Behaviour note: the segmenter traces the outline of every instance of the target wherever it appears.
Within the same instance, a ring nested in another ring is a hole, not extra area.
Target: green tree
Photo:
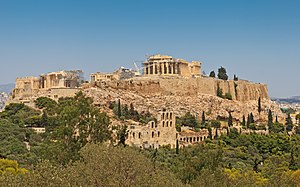
[[[255,123],[254,117],[252,111],[249,116],[250,122],[251,123]]]
[[[119,145],[121,145],[126,146],[125,142],[127,138],[128,134],[127,125],[123,125],[118,131],[117,135],[119,140]]]
[[[118,101],[118,108],[117,113],[118,111],[117,115],[119,119],[122,115],[121,110],[122,110],[121,107],[121,103],[119,98]]]
[[[228,80],[228,76],[225,68],[221,66],[218,70],[218,78],[224,80]]]
[[[258,101],[258,111],[260,115],[261,112],[261,98],[259,96]]]
[[[197,122],[196,117],[189,112],[188,112],[182,117],[181,118],[181,125],[192,127],[196,128],[195,127],[197,126]]]
[[[286,121],[285,125],[286,123],[286,130],[288,131],[292,131],[293,127],[293,123],[290,115],[288,112],[287,116]]]
[[[233,119],[230,111],[229,113],[228,121],[228,125],[229,127],[233,126]]]
[[[300,124],[300,113],[296,115],[296,121],[297,119],[299,126]]]
[[[111,137],[111,132],[109,128],[110,120],[106,113],[102,113],[99,109],[94,106],[92,98],[86,97],[82,92],[78,92],[74,97],[60,98],[58,102],[57,118],[58,124],[50,135],[46,140],[47,144],[44,151],[41,151],[42,156],[50,160],[63,164],[79,159],[78,151],[89,142],[93,142],[94,143],[108,141]]]
[[[220,128],[221,126],[221,125],[220,121],[216,120],[212,120],[211,122],[211,126],[215,128]]]
[[[275,133],[285,132],[284,131],[284,125],[280,123],[276,122],[275,123],[271,123],[267,126],[269,126],[269,131]]]
[[[56,112],[57,106],[57,102],[47,97],[40,97],[38,98],[34,101],[37,108],[42,109],[43,109],[44,113],[46,113],[48,115],[54,115]]]
[[[206,112],[202,111],[202,117],[201,124],[204,125],[206,121],[205,117],[205,113]]]
[[[243,115],[242,122],[242,126],[246,126],[246,122],[245,115]]]
[[[225,98],[229,100],[232,100],[232,95],[229,93],[225,93]]]
[[[215,76],[216,76],[214,71],[211,71],[209,75],[209,77],[211,77],[215,78]]]
[[[7,173],[14,174],[24,174],[29,171],[23,168],[19,168],[19,163],[18,165],[17,161],[5,159],[0,159],[0,175],[3,174]]]
[[[223,98],[224,96],[223,97],[223,92],[218,83],[217,88],[217,96]]]
[[[273,111],[269,110],[268,115],[268,126],[272,125],[273,123],[273,117],[272,112]]]

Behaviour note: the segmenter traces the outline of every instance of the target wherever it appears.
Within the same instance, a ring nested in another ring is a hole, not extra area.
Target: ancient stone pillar
[[[166,70],[167,68],[167,73],[165,74],[169,74],[169,62],[166,62],[166,68],[167,66]]]
[[[173,74],[174,74],[173,69],[173,62],[171,62],[169,63],[170,67],[170,71],[171,69],[170,73]]]

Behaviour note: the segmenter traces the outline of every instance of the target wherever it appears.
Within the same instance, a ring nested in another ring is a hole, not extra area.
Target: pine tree
[[[261,98],[259,96],[258,103],[258,111],[260,115],[261,112]]]
[[[233,124],[231,112],[229,112],[228,123],[229,128],[230,127],[234,125]]]
[[[217,85],[217,96],[223,98],[223,92],[219,85]]]
[[[221,66],[218,70],[218,78],[224,80],[228,80],[228,76],[225,68]]]
[[[213,71],[211,71],[209,77],[211,77],[215,78],[215,72]]]
[[[247,125],[246,124],[245,114],[244,116],[243,114],[242,125],[243,126]]]
[[[118,118],[122,117],[121,116],[121,103],[119,98],[118,101],[118,111],[117,115],[118,113]]]
[[[247,120],[247,124],[246,122],[247,125],[247,128],[249,128],[251,123],[250,114],[248,114]]]
[[[201,123],[202,125],[205,124],[205,119],[206,121],[205,116],[205,112],[203,110],[202,115],[202,119]]]
[[[272,112],[273,111],[269,110],[268,117],[268,124],[269,126],[273,124],[273,117]]]
[[[252,115],[252,111],[249,116],[250,118],[250,124],[253,123],[255,123],[253,113]]]

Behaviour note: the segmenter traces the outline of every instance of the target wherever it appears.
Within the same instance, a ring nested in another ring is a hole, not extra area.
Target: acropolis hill
[[[56,100],[60,97],[72,96],[80,90],[92,97],[97,105],[107,107],[109,102],[121,99],[122,103],[127,104],[133,103],[139,111],[149,111],[154,114],[163,109],[171,110],[177,115],[182,115],[186,112],[189,111],[200,117],[201,111],[205,111],[208,118],[227,118],[230,111],[233,117],[236,121],[240,121],[243,115],[247,116],[251,112],[262,120],[267,120],[267,110],[270,109],[281,119],[283,119],[282,114],[279,108],[276,104],[269,100],[267,85],[254,83],[244,80],[222,80],[201,75],[201,62],[188,62],[182,59],[176,59],[171,56],[161,55],[155,55],[149,57],[143,64],[142,73],[131,69],[121,68],[112,73],[97,72],[90,75],[90,80],[87,84],[82,82],[82,71],[67,71],[55,72],[35,77],[17,78],[16,85],[10,102],[23,102],[33,106],[33,101],[38,97],[45,96]],[[223,94],[228,93],[232,96],[232,100],[229,100],[217,97],[217,88],[222,89]],[[259,116],[257,110],[257,100],[261,98],[263,111]]]

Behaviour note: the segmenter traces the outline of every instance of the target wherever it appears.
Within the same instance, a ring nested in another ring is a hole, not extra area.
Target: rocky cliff
[[[226,81],[209,78],[202,78],[182,79],[176,78],[150,79],[142,78],[122,81],[99,83],[93,87],[84,89],[84,92],[89,96],[93,97],[96,103],[100,106],[107,106],[109,101],[115,101],[120,98],[123,104],[128,104],[133,103],[139,111],[149,111],[155,115],[158,110],[166,109],[174,111],[176,115],[180,116],[189,111],[196,115],[200,118],[203,110],[204,111],[208,119],[227,118],[230,111],[233,117],[237,121],[241,121],[244,114],[246,116],[252,112],[254,114],[255,120],[267,121],[267,110],[271,109],[274,115],[278,115],[279,119],[283,121],[284,117],[276,103],[269,100],[267,86],[260,84],[256,84],[245,81]],[[224,93],[229,92],[233,97],[233,101],[216,97],[217,88],[218,86],[222,89]],[[257,105],[259,96],[262,98],[262,110],[261,114],[258,114]]]

